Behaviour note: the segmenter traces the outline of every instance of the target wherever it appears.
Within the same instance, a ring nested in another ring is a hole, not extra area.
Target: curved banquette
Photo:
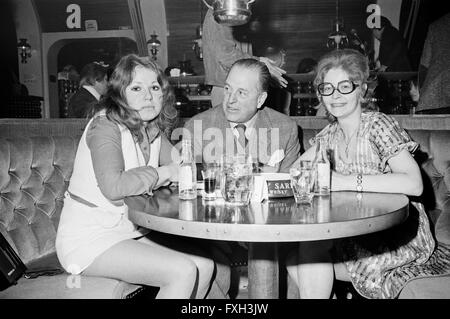
[[[55,253],[55,237],[63,202],[63,196],[70,178],[78,142],[87,121],[83,119],[0,119],[0,232],[9,242],[30,270],[53,269],[61,269]],[[422,168],[424,184],[424,191],[422,198],[429,213],[437,241],[441,244],[450,245],[450,116],[395,116],[400,123],[421,146],[416,158]],[[76,277],[63,273],[50,276],[40,276],[34,279],[21,278],[16,285],[0,292],[0,298],[125,298],[133,295],[141,287],[112,279],[93,277]],[[402,291],[398,298],[450,298],[450,275],[436,278],[423,278],[412,280]],[[294,117],[299,126],[300,138],[303,150],[309,147],[308,140],[321,130],[327,123],[327,119],[312,117]]]
[[[65,121],[1,120],[0,126],[0,232],[16,251],[30,271],[61,269],[55,251],[55,239],[64,197],[72,171],[76,150],[86,121],[74,120]],[[63,273],[50,276],[42,276],[32,279],[21,278],[17,284],[0,292],[0,298],[62,298],[66,299],[77,298],[125,298],[141,287],[116,280],[104,278],[72,276]]]

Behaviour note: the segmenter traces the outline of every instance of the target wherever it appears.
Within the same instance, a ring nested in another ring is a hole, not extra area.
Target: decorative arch
[[[118,30],[114,31],[81,32],[70,32],[44,33],[42,42],[43,62],[44,103],[43,118],[59,118],[60,116],[59,110],[58,87],[57,75],[58,71],[58,66],[57,64],[59,51],[66,45],[75,41],[79,41],[96,39],[119,38],[128,38],[135,42],[133,31],[131,30]]]

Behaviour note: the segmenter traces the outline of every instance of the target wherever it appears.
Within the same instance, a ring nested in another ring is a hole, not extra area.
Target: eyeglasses
[[[318,91],[320,95],[325,96],[329,96],[333,94],[335,90],[336,90],[342,94],[349,94],[353,92],[359,85],[349,80],[345,80],[338,83],[337,88],[334,87],[333,84],[326,82],[322,83],[318,85]]]

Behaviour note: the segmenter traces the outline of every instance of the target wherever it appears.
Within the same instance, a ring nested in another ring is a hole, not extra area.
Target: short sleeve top
[[[363,112],[361,115],[360,125],[356,134],[356,151],[353,157],[349,159],[342,156],[342,141],[345,140],[343,132],[337,121],[328,125],[320,132],[315,137],[310,140],[310,144],[314,146],[319,138],[322,140],[329,151],[330,159],[333,169],[342,174],[366,174],[371,175],[391,172],[388,162],[389,159],[396,155],[401,151],[405,149],[412,153],[419,147],[418,143],[414,142],[405,130],[401,128],[397,120],[381,112]]]

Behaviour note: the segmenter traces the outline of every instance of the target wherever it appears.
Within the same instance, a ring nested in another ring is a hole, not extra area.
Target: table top
[[[297,205],[292,197],[288,198],[266,200],[262,202],[252,202],[247,206],[238,206],[226,204],[222,200],[210,201],[203,200],[200,196],[193,200],[180,200],[176,189],[165,188],[154,192],[154,196],[134,196],[126,198],[125,201],[129,208],[129,219],[137,225],[166,233],[198,238],[235,241],[258,242],[286,242],[328,239],[346,237],[370,233],[386,229],[403,222],[408,217],[408,198],[401,194],[343,192],[332,192],[330,196],[314,196],[312,203],[308,205]]]

